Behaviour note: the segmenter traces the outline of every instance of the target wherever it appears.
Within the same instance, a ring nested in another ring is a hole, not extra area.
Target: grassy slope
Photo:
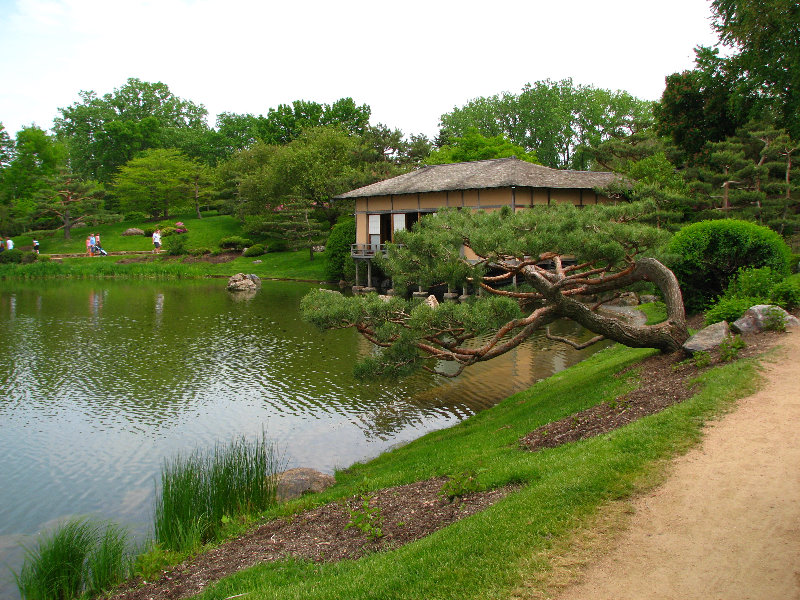
[[[352,495],[359,484],[379,488],[439,475],[472,471],[485,487],[517,482],[524,487],[488,510],[395,551],[368,556],[360,560],[320,565],[290,561],[257,566],[221,581],[201,597],[219,599],[248,592],[248,598],[459,598],[506,598],[530,570],[541,571],[548,566],[530,558],[551,547],[610,500],[630,494],[636,482],[664,458],[670,457],[698,441],[703,422],[728,406],[732,400],[752,392],[758,378],[752,361],[742,361],[711,370],[701,377],[702,390],[690,400],[604,436],[534,453],[517,450],[516,439],[538,426],[616,396],[635,385],[636,373],[617,375],[620,369],[646,356],[650,351],[613,347],[451,428],[433,433],[365,464],[359,464],[337,474],[338,485],[320,496],[305,498],[282,511]]]
[[[255,258],[240,257],[228,263],[212,264],[203,262],[184,264],[181,257],[168,257],[162,253],[153,263],[116,265],[118,261],[128,258],[123,256],[64,258],[60,264],[0,265],[0,277],[86,277],[126,276],[131,277],[178,277],[229,276],[238,272],[253,273],[265,278],[304,279],[318,281],[324,280],[325,255],[317,254],[312,262],[307,249],[294,252],[271,253]],[[90,231],[100,234],[104,249],[111,251],[152,250],[151,238],[143,236],[122,236],[121,233],[130,227],[147,228],[154,224],[128,223],[73,229],[71,241],[58,237],[40,239],[41,254],[85,253],[85,239]],[[184,216],[173,219],[183,221],[189,231],[185,235],[188,249],[200,248],[217,249],[221,238],[242,234],[241,227],[232,216],[222,215],[198,219]],[[15,237],[17,247],[24,248],[33,242],[30,236]]]

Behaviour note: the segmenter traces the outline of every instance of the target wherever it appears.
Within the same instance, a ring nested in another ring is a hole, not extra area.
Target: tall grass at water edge
[[[128,532],[115,524],[102,524],[83,519],[71,519],[61,524],[51,532],[44,533],[35,547],[26,549],[26,554],[20,572],[14,574],[21,597],[26,600],[69,600],[83,595],[92,596],[108,590],[130,576],[132,572],[133,558],[128,549]]]
[[[262,432],[261,438],[251,443],[242,437],[226,445],[217,444],[211,451],[196,451],[188,455],[180,455],[165,461],[161,476],[161,487],[155,503],[154,522],[155,541],[163,548],[179,552],[193,552],[206,542],[218,539],[226,523],[234,517],[263,511],[276,503],[276,478],[281,462],[274,447]]]

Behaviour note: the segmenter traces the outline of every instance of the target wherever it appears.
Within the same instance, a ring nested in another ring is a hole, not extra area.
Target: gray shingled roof
[[[347,192],[335,197],[340,199],[399,194],[508,187],[513,186],[519,187],[589,189],[604,187],[618,179],[619,175],[609,172],[601,172],[558,170],[513,158],[508,158],[428,166],[408,173]]]

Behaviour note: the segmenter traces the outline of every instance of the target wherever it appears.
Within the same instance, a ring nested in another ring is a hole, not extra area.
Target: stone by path
[[[557,597],[561,600],[800,600],[800,332],[788,333],[774,362],[764,362],[767,383],[758,393],[740,401],[736,410],[708,426],[702,444],[675,461],[674,469],[664,484],[632,502],[635,513],[630,525],[615,543],[612,551],[588,568],[580,584],[566,589]]]

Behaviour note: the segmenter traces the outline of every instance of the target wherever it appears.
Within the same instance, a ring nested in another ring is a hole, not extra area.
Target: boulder
[[[136,228],[129,228],[120,234],[123,236],[141,236],[145,235],[145,233],[142,229]]]
[[[646,304],[658,302],[660,301],[660,297],[653,295],[649,295],[645,294],[640,296],[639,299],[640,304]]]
[[[713,324],[699,331],[688,339],[682,346],[684,350],[691,354],[700,351],[706,352],[720,345],[731,333],[729,324],[725,321],[721,321]]]
[[[261,281],[259,277],[253,274],[238,273],[228,279],[227,290],[232,292],[247,291],[257,291],[261,286]]]
[[[731,326],[734,331],[743,334],[760,332],[764,330],[772,312],[777,311],[783,319],[786,327],[796,327],[800,326],[800,320],[786,312],[784,309],[773,305],[755,305],[747,310],[742,317],[735,321]]]
[[[318,493],[326,489],[335,483],[335,478],[331,476],[310,468],[292,468],[277,475],[277,490],[276,492],[278,501],[283,502],[297,498],[307,493]]]

